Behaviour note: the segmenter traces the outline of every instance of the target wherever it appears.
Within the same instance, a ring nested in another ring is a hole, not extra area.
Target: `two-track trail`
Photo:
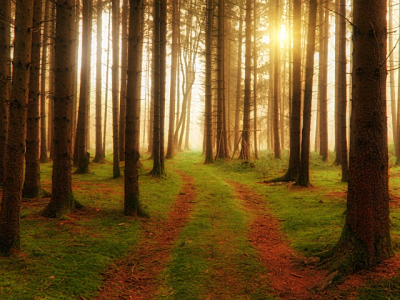
[[[182,172],[178,171],[184,183],[182,188],[167,218],[158,222],[151,219],[147,220],[143,219],[142,224],[144,235],[137,246],[129,256],[117,262],[109,269],[105,275],[105,281],[98,299],[152,299],[157,288],[156,281],[157,277],[166,266],[172,249],[180,231],[185,225],[190,215],[192,205],[196,196],[196,191],[193,178]]]

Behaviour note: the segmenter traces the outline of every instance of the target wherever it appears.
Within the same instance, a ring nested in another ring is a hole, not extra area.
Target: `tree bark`
[[[339,84],[339,43],[340,39],[339,36],[340,18],[339,14],[335,14],[335,160],[334,165],[341,165],[341,147],[340,140],[341,142],[340,131],[341,133],[340,124],[340,120],[339,113],[340,109]],[[335,0],[335,10],[338,11],[340,10],[340,0]]]
[[[73,13],[74,0],[59,0],[57,3],[57,14],[56,18],[58,26],[56,31],[55,50],[55,80],[54,103],[54,151],[52,181],[52,196],[50,202],[42,212],[42,216],[49,217],[58,217],[82,206],[74,198],[72,190],[71,165],[72,137],[71,119],[72,111],[72,98],[69,96],[73,93],[72,88],[74,57],[74,40],[73,31],[70,25],[74,19]]]
[[[337,269],[343,272],[353,272],[366,268],[370,268],[376,265],[393,254],[390,235],[388,171],[387,122],[386,87],[387,65],[386,58],[387,43],[386,14],[387,10],[386,1],[382,0],[376,1],[354,0],[354,33],[353,38],[354,44],[353,95],[352,106],[349,180],[347,202],[346,220],[342,234],[336,246],[327,254],[334,255],[331,270]],[[340,4],[345,4],[344,0]]]
[[[9,97],[10,75],[10,39],[11,31],[10,33],[11,15],[11,0],[0,1],[0,19],[5,21],[0,22],[0,36],[4,37],[0,41],[0,185],[2,184],[5,177],[5,167],[6,145],[8,125]]]
[[[206,17],[206,46],[205,44],[206,61],[205,86],[206,84],[205,99],[205,122],[206,126],[205,131],[206,138],[205,143],[206,143],[205,160],[205,164],[212,163],[214,162],[213,156],[212,137],[212,88],[211,90],[212,84],[211,85],[212,75],[212,46],[213,14],[213,5],[212,0],[207,0]]]
[[[29,87],[29,96],[27,118],[26,146],[25,161],[25,178],[22,192],[23,198],[34,198],[49,195],[43,189],[40,182],[39,145],[39,122],[40,118],[39,109],[39,92],[40,60],[41,36],[41,32],[40,30],[42,18],[42,0],[34,0],[33,13],[32,48],[31,46],[31,61]]]
[[[120,100],[120,106],[119,129],[119,148],[120,152],[119,157],[120,161],[125,161],[125,137],[126,115],[126,106],[127,74],[128,48],[128,34],[127,30],[128,22],[128,0],[123,0],[122,13],[121,15],[122,19],[122,30],[121,32],[122,36],[121,59],[121,77]]]
[[[46,122],[47,118],[46,111],[46,99],[47,97],[46,86],[48,70],[47,61],[47,57],[49,41],[50,17],[51,1],[47,0],[44,1],[45,9],[44,17],[43,19],[44,23],[43,36],[42,55],[41,62],[40,99],[40,162],[45,164],[48,160],[47,151],[47,145]]]
[[[119,110],[118,92],[119,78],[119,0],[112,0],[112,38],[113,54],[112,77],[112,100],[113,122],[113,178],[117,178],[121,176],[120,174],[119,157],[119,126],[118,122]]]
[[[82,30],[82,45],[81,68],[81,77],[78,118],[76,139],[77,145],[77,168],[75,172],[77,174],[82,174],[89,173],[89,159],[87,153],[87,144],[86,140],[87,136],[86,133],[88,130],[87,125],[89,96],[90,80],[90,71],[89,73],[90,66],[91,44],[92,16],[92,0],[83,0],[82,17],[83,15]]]
[[[140,155],[137,149],[140,148],[136,145],[139,141],[139,129],[140,123],[138,122],[140,112],[136,109],[140,100],[137,96],[140,95],[137,91],[140,87],[140,64],[141,56],[136,54],[140,52],[142,33],[140,26],[141,14],[143,14],[143,0],[130,0],[129,44],[128,59],[127,89],[126,108],[126,120],[125,135],[126,135],[125,150],[126,160],[124,182],[124,215],[133,215],[144,216],[146,215],[142,208],[140,201],[138,174],[138,163]]]
[[[320,44],[320,47],[322,47],[322,51],[320,67],[321,76],[320,93],[320,121],[319,125],[320,133],[320,154],[322,157],[322,161],[326,162],[328,159],[328,112],[327,108],[328,104],[327,94],[328,90],[328,56],[329,34],[329,11],[327,10],[321,5],[323,8],[321,18],[325,22],[321,26],[321,31],[323,31],[323,43]],[[328,0],[323,5],[329,7],[329,0]],[[325,11],[324,19],[322,16]]]
[[[235,127],[234,132],[235,130],[234,147],[234,153],[239,143],[239,134],[240,120],[241,98],[241,85],[242,77],[241,79],[242,73],[242,42],[243,14],[243,10],[241,6],[240,7],[239,32],[238,33],[238,51],[237,74],[236,97],[235,120]]]
[[[276,159],[281,159],[281,153],[279,131],[279,109],[280,97],[279,88],[280,66],[280,20],[281,16],[280,9],[280,0],[276,0],[275,5],[275,37],[274,42],[275,40],[274,75],[274,90],[273,113],[274,138],[274,155]]]
[[[347,104],[346,64],[346,20],[341,16],[339,23],[339,71],[338,76],[339,84],[338,88],[339,98],[339,105],[340,114],[339,112],[340,124],[340,136],[341,140],[340,144],[342,172],[342,176],[341,181],[346,182],[348,181],[348,177],[347,138],[347,116],[346,112]],[[340,4],[340,12],[342,16],[346,16],[346,5],[344,0]]]
[[[28,102],[29,90],[28,86],[29,82],[29,75],[31,59],[32,36],[33,0],[20,0],[16,3],[15,22],[15,44],[13,67],[13,77],[10,98],[10,109],[8,134],[6,150],[5,177],[3,184],[3,195],[0,214],[0,252],[5,255],[9,255],[14,252],[20,250],[20,215],[23,174],[23,165],[25,150],[25,138],[27,114],[26,108]]]
[[[171,57],[171,70],[170,95],[170,102],[169,119],[168,142],[166,158],[168,159],[173,158],[175,150],[174,134],[175,116],[175,105],[176,83],[177,68],[178,50],[178,33],[179,29],[178,24],[179,24],[178,20],[180,16],[178,9],[178,0],[172,0],[172,34]]]
[[[257,134],[258,136],[257,129],[257,73],[258,63],[257,58],[258,60],[257,51],[257,34],[256,30],[257,26],[257,0],[254,0],[254,32],[253,36],[254,40],[254,47],[253,54],[254,64],[253,62],[254,68],[254,80],[253,84],[254,84],[253,90],[254,116],[254,153],[255,159],[258,159],[258,141]]]
[[[306,187],[310,185],[309,176],[309,160],[310,144],[311,122],[312,91],[313,84],[314,66],[315,38],[317,4],[316,0],[310,0],[309,19],[308,26],[307,45],[306,68],[305,88],[304,97],[303,120],[302,138],[301,147],[301,158],[299,171],[299,175],[297,180],[297,184]]]
[[[395,153],[398,146],[396,136],[397,138],[397,126],[396,103],[395,80],[394,53],[390,53],[388,58],[389,64],[389,73],[390,97],[391,111],[392,123],[392,129],[393,141],[395,149]],[[393,22],[393,0],[388,0],[389,14],[389,32],[393,31],[395,30]],[[394,32],[389,34],[389,52],[393,50],[393,36]]]
[[[103,32],[102,23],[103,0],[97,0],[97,38],[96,61],[96,115],[95,113],[96,118],[95,123],[96,131],[95,138],[96,136],[96,141],[94,162],[99,162],[103,158],[102,139],[102,119],[101,115],[102,89],[101,81],[102,79],[102,74],[101,70],[102,66],[102,30]]]
[[[250,105],[251,83],[251,0],[246,0],[246,28],[245,33],[246,37],[245,70],[245,79],[244,102],[243,123],[242,140],[240,158],[244,160],[249,160],[250,156]]]

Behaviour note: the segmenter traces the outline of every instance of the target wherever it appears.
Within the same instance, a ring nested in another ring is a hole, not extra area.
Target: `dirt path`
[[[371,270],[365,270],[361,272],[347,276],[345,281],[339,285],[334,286],[322,291],[316,291],[315,286],[323,281],[327,274],[327,271],[301,265],[295,258],[298,258],[298,254],[290,247],[288,242],[280,230],[279,220],[271,214],[270,210],[263,203],[261,196],[257,194],[245,185],[234,182],[229,182],[235,189],[237,197],[243,201],[243,206],[250,211],[254,218],[249,225],[249,231],[248,235],[249,239],[259,254],[262,261],[268,269],[268,277],[276,296],[282,299],[355,299],[359,288],[368,282],[375,282],[395,276],[399,276],[400,270],[400,257],[396,256],[383,262],[375,268]]]
[[[142,226],[145,233],[141,240],[130,256],[115,263],[105,275],[105,281],[101,289],[100,296],[96,299],[153,299],[157,288],[156,283],[157,277],[165,267],[170,257],[171,250],[178,235],[183,226],[187,223],[196,194],[194,183],[194,179],[182,172],[178,171],[184,182],[182,189],[175,202],[168,217],[164,221],[158,222],[152,219],[146,220],[142,220]]]

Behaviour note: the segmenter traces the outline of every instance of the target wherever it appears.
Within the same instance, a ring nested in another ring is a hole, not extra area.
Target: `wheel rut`
[[[152,219],[146,220],[141,220],[144,234],[137,246],[129,256],[115,263],[105,274],[105,281],[101,289],[100,296],[95,299],[153,299],[157,290],[157,277],[167,265],[170,258],[172,248],[181,230],[187,224],[196,195],[196,190],[193,178],[182,172],[176,171],[182,178],[184,183],[180,192],[168,216],[165,220],[158,222]]]

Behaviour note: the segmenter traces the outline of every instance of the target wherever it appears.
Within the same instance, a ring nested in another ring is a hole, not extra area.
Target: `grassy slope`
[[[21,246],[23,253],[17,257],[10,259],[0,258],[0,299],[71,299],[80,296],[87,298],[95,294],[101,284],[102,278],[101,274],[113,260],[120,258],[137,243],[141,233],[139,220],[122,215],[123,203],[123,178],[112,179],[112,166],[109,162],[104,164],[94,164],[90,166],[92,173],[88,175],[73,175],[75,197],[87,208],[83,212],[79,212],[63,217],[59,220],[40,217],[38,213],[46,204],[49,199],[39,199],[28,205],[24,205],[21,214]],[[169,208],[180,188],[181,184],[179,176],[172,173],[165,182],[160,183],[148,176],[140,176],[141,190],[141,201],[153,218],[163,218],[167,215]],[[45,163],[42,167],[42,180],[46,188],[50,191],[51,165]],[[151,161],[144,161],[144,168],[150,168]],[[143,168],[142,173],[149,172]]]

